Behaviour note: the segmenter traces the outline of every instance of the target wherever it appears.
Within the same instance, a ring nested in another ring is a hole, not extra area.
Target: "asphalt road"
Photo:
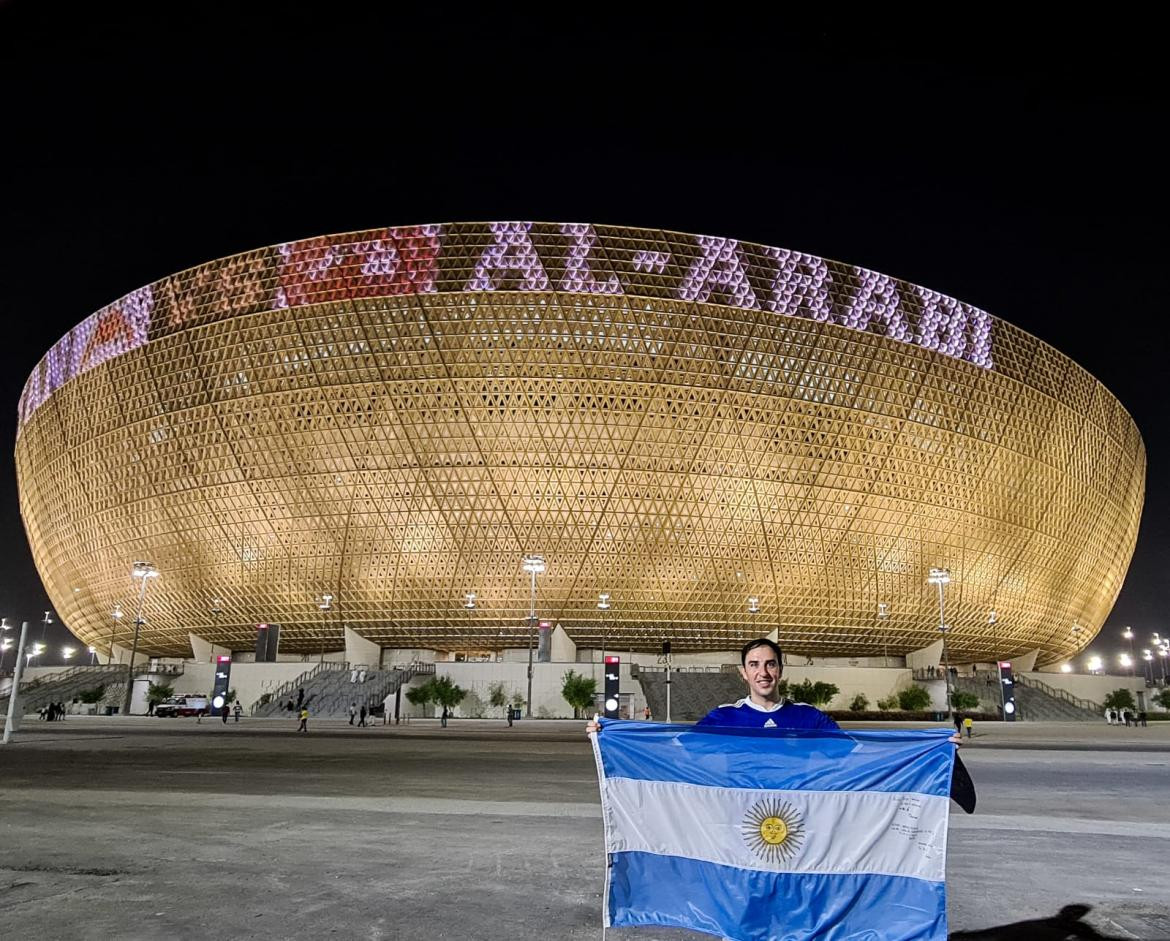
[[[287,722],[96,719],[74,719],[58,724],[27,723],[14,744],[0,750],[0,937],[69,939],[252,938],[475,939],[598,938],[603,856],[595,768],[579,723],[456,722],[446,731],[429,722],[396,728],[352,729],[342,723],[318,721],[308,735],[297,735]],[[948,856],[948,892],[952,938],[1042,940],[1075,936],[1056,916],[1067,905],[1090,907],[1079,924],[1114,938],[1170,939],[1170,895],[1164,875],[1170,815],[1164,808],[1170,779],[1170,727],[1117,731],[1102,726],[985,726],[962,753],[981,795],[976,815],[953,814]],[[683,931],[613,929],[610,941],[699,938]]]

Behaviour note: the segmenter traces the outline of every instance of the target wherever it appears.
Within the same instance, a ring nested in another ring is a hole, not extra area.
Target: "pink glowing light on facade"
[[[496,291],[504,278],[519,278],[519,283],[515,289],[523,291],[545,291],[549,289],[549,281],[542,262],[529,236],[532,222],[502,222],[490,224],[489,228],[495,240],[484,249],[477,263],[473,276],[466,285],[465,291]]]

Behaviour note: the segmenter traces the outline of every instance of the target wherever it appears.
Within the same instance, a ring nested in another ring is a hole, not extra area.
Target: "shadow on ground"
[[[1027,920],[997,926],[977,931],[963,931],[950,934],[949,941],[1073,941],[1077,939],[1101,939],[1105,941],[1126,941],[1119,936],[1105,935],[1082,919],[1093,909],[1085,904],[1065,905],[1056,915],[1049,918]]]

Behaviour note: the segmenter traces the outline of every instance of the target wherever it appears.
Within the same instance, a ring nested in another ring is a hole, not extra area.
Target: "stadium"
[[[725,238],[585,224],[507,222],[410,226],[306,239],[216,260],[137,289],[86,318],[50,349],[24,385],[15,452],[21,513],[36,564],[54,606],[76,637],[103,650],[124,639],[140,595],[130,567],[140,559],[156,565],[138,646],[151,655],[187,655],[191,632],[232,651],[252,648],[258,623],[281,624],[281,651],[309,654],[343,647],[346,626],[380,647],[490,653],[527,644],[531,611],[584,648],[728,650],[761,633],[810,658],[903,655],[939,639],[939,596],[926,577],[933,566],[949,570],[945,616],[953,661],[984,661],[1034,651],[1048,665],[1084,647],[1100,628],[1119,592],[1135,545],[1144,492],[1145,450],[1133,419],[1100,382],[1053,347],[980,309],[930,289],[845,263]],[[522,570],[526,554],[545,559],[539,577]]]

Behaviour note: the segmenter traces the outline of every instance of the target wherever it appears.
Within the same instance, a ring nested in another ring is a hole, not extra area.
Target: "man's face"
[[[740,671],[748,685],[751,699],[761,704],[778,701],[777,684],[782,672],[774,651],[768,645],[760,645],[749,650]]]

